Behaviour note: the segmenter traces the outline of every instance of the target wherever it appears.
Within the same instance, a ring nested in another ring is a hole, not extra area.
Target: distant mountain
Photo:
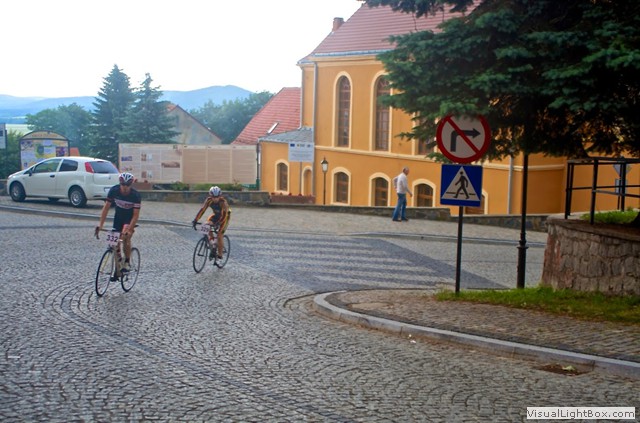
[[[34,97],[17,97],[0,94],[0,123],[11,123],[15,124],[24,123],[27,114],[35,114],[46,109],[54,109],[60,106],[70,105],[75,103],[89,111],[94,109],[95,96],[68,97],[56,98]],[[209,101],[215,104],[222,104],[225,100],[230,101],[247,98],[253,92],[231,85],[225,86],[215,86],[189,91],[163,91],[162,99],[173,103],[188,111],[202,107]]]

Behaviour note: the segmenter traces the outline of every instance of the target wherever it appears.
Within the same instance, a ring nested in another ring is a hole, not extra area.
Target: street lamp
[[[260,190],[261,174],[261,150],[260,139],[256,144],[256,168],[257,172],[256,181],[256,190],[258,191]]]
[[[323,186],[323,205],[326,205],[326,176],[328,169],[328,164],[329,164],[323,156],[323,160],[320,162],[322,170],[324,175]]]

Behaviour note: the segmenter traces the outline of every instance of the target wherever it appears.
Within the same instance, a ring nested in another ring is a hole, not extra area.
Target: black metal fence
[[[583,190],[590,190],[591,194],[590,205],[590,223],[594,224],[594,218],[596,202],[596,198],[597,194],[613,195],[618,197],[618,210],[625,210],[625,200],[627,197],[640,198],[640,195],[627,192],[632,188],[640,188],[638,184],[627,185],[627,175],[631,164],[640,164],[640,159],[622,158],[592,157],[584,159],[576,159],[568,160],[567,179],[566,185],[565,220],[571,213],[571,207],[572,195],[574,191]],[[576,166],[590,166],[593,168],[592,173],[592,184],[589,186],[574,186],[573,181]],[[619,176],[614,185],[598,185],[598,169],[604,165],[612,165]]]

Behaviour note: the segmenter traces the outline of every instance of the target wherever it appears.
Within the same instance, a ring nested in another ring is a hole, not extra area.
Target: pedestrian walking
[[[461,192],[465,194],[467,200],[468,198],[469,200],[469,195],[467,189],[467,187],[469,183],[468,179],[466,178],[464,172],[460,171],[460,177],[456,183],[454,184],[456,185],[460,185],[460,186],[456,192],[455,197],[455,198],[459,198],[458,197]]]
[[[408,221],[406,217],[406,209],[407,201],[406,197],[407,193],[411,196],[414,196],[408,185],[407,175],[409,174],[409,167],[404,167],[401,173],[393,179],[393,184],[396,190],[397,194],[397,203],[392,216],[393,222]]]

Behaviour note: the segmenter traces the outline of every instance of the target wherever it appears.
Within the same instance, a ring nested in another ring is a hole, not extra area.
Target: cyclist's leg
[[[134,232],[134,229],[127,224],[122,226],[122,232],[128,231],[128,234],[122,235],[124,252],[125,263],[129,263],[130,261],[132,246],[131,240]]]
[[[217,248],[217,254],[218,258],[222,258],[222,256],[224,249],[224,235],[229,224],[230,220],[230,211],[228,211],[224,220],[220,224],[218,231]]]
[[[213,228],[215,224],[215,214],[211,214],[207,219],[206,223],[210,226],[210,230],[209,231],[208,236],[210,243],[213,239]]]
[[[208,240],[210,248],[210,254],[209,259],[213,259],[214,255],[213,240],[214,235],[213,232],[214,224],[215,226],[214,220],[215,214],[211,214],[207,219],[207,223],[210,227],[210,229],[208,235]]]
[[[115,248],[116,253],[115,258],[116,266],[115,264],[116,271],[115,276],[119,276],[120,269],[121,263],[118,261],[123,254],[122,247],[121,243],[118,243]],[[121,237],[122,237],[123,226],[123,222],[121,220],[114,217],[113,225],[112,227],[114,231],[119,232]]]

